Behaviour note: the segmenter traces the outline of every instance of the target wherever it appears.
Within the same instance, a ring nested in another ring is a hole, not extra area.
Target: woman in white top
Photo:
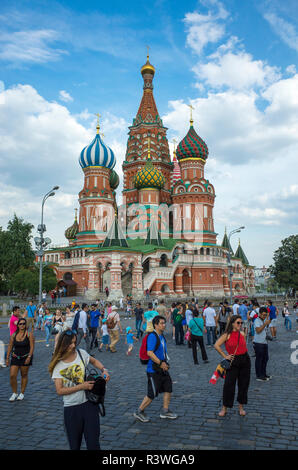
[[[103,376],[108,382],[109,378],[108,372],[104,367],[101,362],[91,356],[84,350],[80,349],[82,360],[76,349],[76,335],[70,330],[66,330],[60,334],[59,340],[50,364],[49,365],[49,371],[55,383],[57,394],[63,396],[64,408],[64,420],[65,428],[69,444],[71,450],[80,450],[83,434],[85,439],[88,450],[100,450],[99,439],[100,431],[99,410],[97,405],[87,400],[85,390],[92,390],[94,382],[88,381],[84,381],[85,373],[85,365],[87,366],[89,362],[96,368],[106,375]]]

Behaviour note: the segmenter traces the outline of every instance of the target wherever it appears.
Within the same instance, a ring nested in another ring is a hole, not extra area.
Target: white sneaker
[[[18,400],[23,400],[24,398],[24,394],[22,393],[20,393],[17,399]]]
[[[9,401],[12,401],[10,402],[17,400],[15,399],[19,396],[17,395],[19,394],[13,393],[10,398]]]
[[[2,363],[1,365],[0,363],[0,367],[4,368],[7,367],[6,364]]]

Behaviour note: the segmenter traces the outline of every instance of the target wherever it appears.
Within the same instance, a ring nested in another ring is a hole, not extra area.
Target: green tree
[[[29,295],[33,296],[38,294],[39,290],[39,267],[34,265],[28,268],[20,268],[16,274],[13,277],[10,283],[11,289],[18,294]],[[55,288],[57,284],[57,280],[55,275],[52,269],[47,266],[46,265],[43,269],[42,289],[45,289],[47,292]]]
[[[298,235],[293,235],[281,241],[281,245],[275,252],[273,257],[274,263],[270,268],[271,273],[273,274],[278,285],[286,289],[287,291],[292,290],[294,295],[298,287]]]
[[[33,264],[35,256],[30,242],[33,225],[23,221],[23,219],[18,217],[14,213],[14,218],[8,222],[7,231],[0,230],[0,275],[3,280],[10,281],[20,268],[28,268]]]

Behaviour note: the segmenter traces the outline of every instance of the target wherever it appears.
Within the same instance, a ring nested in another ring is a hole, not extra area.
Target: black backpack
[[[104,400],[106,388],[106,382],[104,378],[100,375],[96,369],[88,369],[88,366],[86,366],[79,349],[76,349],[83,363],[85,368],[85,372],[84,381],[95,381],[93,388],[90,390],[85,390],[87,400],[99,406],[99,412],[102,417],[105,416]]]

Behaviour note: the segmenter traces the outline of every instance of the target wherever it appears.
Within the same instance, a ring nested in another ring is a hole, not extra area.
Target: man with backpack
[[[120,338],[120,331],[122,334],[122,327],[120,322],[120,318],[117,307],[116,306],[112,306],[112,312],[108,314],[107,319],[107,326],[110,337],[111,342],[110,345],[110,351],[113,353],[117,352],[116,351],[115,347],[118,342],[119,342]]]
[[[154,331],[145,336],[143,343],[146,339],[146,348],[148,359],[147,367],[148,387],[147,394],[144,398],[140,406],[134,414],[134,417],[142,422],[148,422],[151,420],[145,415],[144,411],[158,395],[160,393],[164,393],[163,402],[163,408],[160,414],[160,418],[169,419],[176,419],[178,416],[169,410],[169,406],[171,398],[172,388],[172,381],[168,371],[169,367],[167,352],[166,341],[163,334],[166,327],[166,319],[158,314],[152,321]],[[141,359],[142,364],[146,362]]]

